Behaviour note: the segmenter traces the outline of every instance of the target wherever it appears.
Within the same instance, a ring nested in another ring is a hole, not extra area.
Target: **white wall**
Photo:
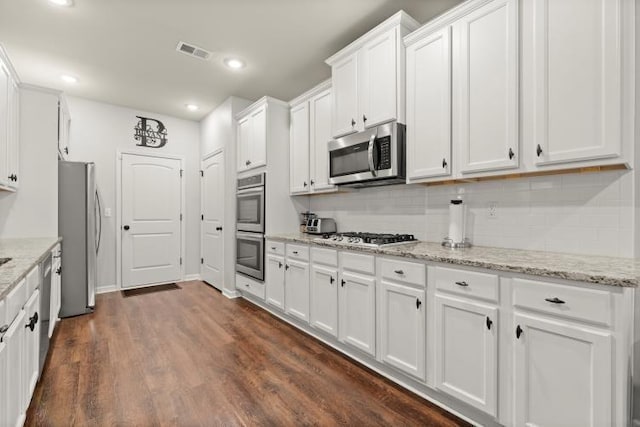
[[[116,229],[116,151],[134,151],[153,154],[161,153],[184,156],[185,166],[186,192],[185,196],[186,210],[184,218],[186,222],[186,246],[184,255],[186,275],[199,274],[200,242],[200,188],[199,175],[200,165],[199,126],[197,122],[127,108],[68,96],[68,103],[71,116],[70,143],[70,160],[92,162],[96,162],[96,179],[103,202],[103,236],[100,251],[98,255],[98,286],[104,290],[116,287],[116,233],[120,231]],[[163,122],[168,131],[168,142],[162,149],[137,147],[133,135],[138,120],[137,115],[157,119]],[[109,218],[104,217],[105,209],[111,209],[113,215]]]
[[[20,144],[18,177],[20,187],[16,193],[0,192],[0,238],[49,237],[58,236],[58,198],[57,194],[58,180],[57,146],[58,118],[57,113],[59,96],[57,92],[32,88],[20,88]]]
[[[339,231],[369,231],[403,233],[411,233],[421,240],[441,242],[448,232],[448,202],[461,193],[469,210],[468,218],[469,236],[475,245],[489,246],[611,256],[634,257],[634,173],[630,171],[611,172],[528,178],[457,185],[428,187],[418,185],[383,187],[364,189],[350,193],[310,197],[310,210],[322,216],[335,217]],[[497,202],[497,218],[488,218],[488,206],[490,202]]]
[[[248,100],[231,96],[200,122],[200,148],[203,158],[223,148],[225,159],[225,184],[223,237],[224,245],[224,283],[215,285],[220,287],[228,295],[233,295],[235,291],[235,238],[236,192],[236,122],[234,118],[236,114],[252,103]]]

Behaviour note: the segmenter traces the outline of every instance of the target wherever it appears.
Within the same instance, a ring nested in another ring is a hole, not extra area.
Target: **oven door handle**
[[[369,139],[368,150],[368,158],[369,170],[374,177],[378,175],[377,174],[374,163],[373,155],[373,151],[376,137],[376,135],[374,132]]]
[[[239,190],[238,189],[236,194],[239,196],[248,196],[256,194],[256,195],[260,195],[264,194],[264,187],[254,187],[252,188],[251,188]]]
[[[237,232],[235,237],[242,239],[256,241],[263,241],[264,239],[264,234],[252,233]]]

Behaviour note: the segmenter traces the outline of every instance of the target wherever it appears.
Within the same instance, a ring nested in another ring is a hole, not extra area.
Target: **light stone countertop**
[[[268,235],[266,239],[288,242],[294,242],[383,255],[409,258],[418,260],[481,268],[500,271],[517,273],[603,285],[623,287],[637,287],[639,283],[640,269],[640,262],[629,258],[606,257],[513,249],[476,246],[465,249],[450,249],[442,247],[439,243],[418,241],[414,243],[384,248],[365,248],[345,243],[338,243],[327,240],[317,240],[317,236],[296,233]]]
[[[23,277],[44,259],[57,243],[61,242],[62,239],[58,237],[51,237],[47,238],[28,238],[0,239],[0,258],[10,258],[12,260],[0,266],[0,301],[4,299],[6,296]]]

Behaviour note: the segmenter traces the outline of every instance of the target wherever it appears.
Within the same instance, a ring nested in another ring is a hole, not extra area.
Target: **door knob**
[[[130,226],[128,225],[124,225],[123,228],[125,231],[129,230],[130,228]]]

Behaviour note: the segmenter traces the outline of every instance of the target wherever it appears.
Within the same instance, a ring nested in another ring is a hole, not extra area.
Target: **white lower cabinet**
[[[285,313],[306,322],[309,322],[309,263],[297,260],[287,259],[285,266]]]
[[[339,340],[370,355],[375,357],[375,278],[343,271],[340,278],[339,301]]]
[[[266,294],[266,302],[271,305],[281,310],[284,310],[285,283],[284,257],[270,254],[266,256],[266,278],[265,282]]]
[[[0,425],[4,426],[9,424],[8,423],[6,418],[7,414],[7,408],[6,406],[8,398],[7,389],[8,376],[7,367],[7,353],[8,353],[6,344],[2,338],[0,338]],[[2,337],[2,332],[0,332],[0,337]]]
[[[425,293],[424,289],[419,289],[388,281],[380,280],[378,324],[381,356],[382,361],[394,367],[423,381],[425,380]]]
[[[514,404],[515,426],[606,426],[612,424],[612,360],[613,342],[611,333],[579,325],[543,317],[516,313],[514,319],[515,361],[515,400]]]
[[[336,267],[334,267],[312,264],[311,269],[311,300],[310,325],[332,336],[337,337],[338,333],[338,272]]]
[[[41,313],[39,313],[40,307],[40,292],[37,288],[33,293],[24,307],[25,315],[24,327],[25,331],[24,349],[23,354],[25,387],[23,391],[23,405],[25,409],[28,408],[30,400],[37,382],[39,373],[39,360]]]
[[[10,325],[8,330],[3,337],[3,341],[6,346],[6,368],[5,372],[6,384],[6,426],[21,426],[25,418],[25,409],[23,405],[24,388],[26,388],[26,382],[24,379],[25,365],[26,361],[23,352],[26,335],[26,330],[24,326],[26,315],[24,310],[20,310],[17,316]]]
[[[435,382],[438,389],[463,401],[493,416],[497,416],[498,352],[498,308],[471,301],[435,294]]]

